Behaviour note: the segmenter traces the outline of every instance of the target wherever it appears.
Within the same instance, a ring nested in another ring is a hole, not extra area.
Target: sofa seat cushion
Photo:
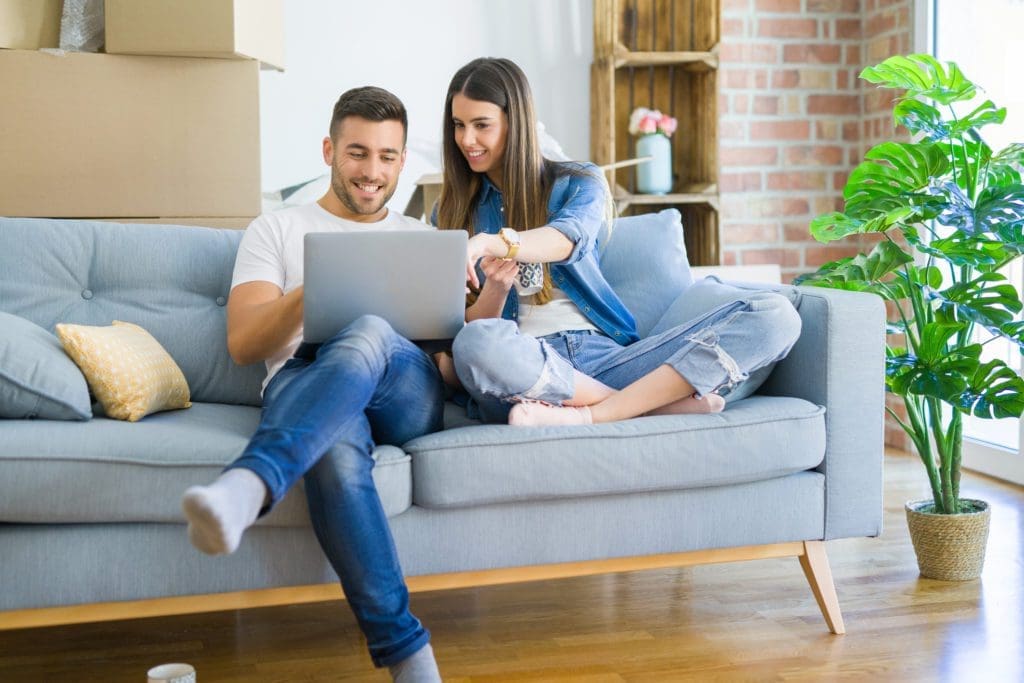
[[[254,407],[196,402],[189,410],[153,414],[134,424],[97,416],[88,423],[34,420],[1,420],[0,428],[0,523],[183,522],[179,499],[188,486],[211,482],[242,451],[258,423],[260,410]],[[410,458],[399,448],[384,445],[376,450],[373,477],[387,515],[392,516],[405,511],[411,503]],[[272,526],[306,526],[310,523],[302,484],[295,486],[269,515],[259,521]]]
[[[736,403],[720,414],[647,417],[601,425],[527,428],[497,425],[463,427],[421,437],[402,446],[412,456],[414,504],[426,507],[451,508],[526,500],[539,500],[727,485],[780,477],[819,466],[825,454],[824,408],[800,399],[781,397],[757,396]]]

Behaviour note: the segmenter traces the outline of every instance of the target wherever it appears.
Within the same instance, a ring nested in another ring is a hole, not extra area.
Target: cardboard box
[[[417,181],[413,193],[410,197],[404,210],[404,215],[419,219],[429,223],[431,214],[435,204],[439,200],[444,174],[438,173],[423,174]]]
[[[119,218],[94,218],[88,220],[106,221],[120,223],[161,224],[166,225],[237,229],[246,229],[255,217],[173,217],[151,218]]]
[[[59,40],[63,0],[0,0],[0,48],[34,50],[42,48],[55,48],[59,46]]]
[[[255,59],[269,67],[284,70],[283,5],[281,0],[131,0],[105,0],[105,51],[111,54],[122,54]]]
[[[0,216],[74,217],[249,216],[261,212],[258,98],[259,71],[255,61],[143,57],[80,53],[52,54],[34,51],[0,50],[0,109],[3,119],[0,141]]]

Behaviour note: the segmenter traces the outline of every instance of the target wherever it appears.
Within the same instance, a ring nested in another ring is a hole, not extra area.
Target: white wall
[[[589,154],[589,69],[592,58],[592,0],[369,0],[287,0],[285,7],[286,72],[262,72],[261,81],[262,184],[265,190],[277,190],[327,173],[321,157],[321,141],[326,133],[334,102],[343,91],[360,85],[376,85],[392,91],[404,101],[409,113],[409,157],[391,207],[402,210],[419,175],[440,170],[441,117],[448,83],[455,71],[476,56],[506,57],[518,63],[531,81],[539,119],[571,158],[587,159]]]

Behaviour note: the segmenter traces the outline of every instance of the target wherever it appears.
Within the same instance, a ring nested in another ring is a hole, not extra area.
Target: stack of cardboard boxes
[[[282,0],[105,0],[106,54],[39,51],[58,47],[62,0],[0,0],[0,55],[0,216],[89,218],[243,228],[260,212],[259,67],[283,69]]]

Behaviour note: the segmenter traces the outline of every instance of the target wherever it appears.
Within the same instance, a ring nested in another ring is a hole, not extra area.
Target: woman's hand
[[[480,260],[481,268],[486,278],[475,303],[466,310],[466,322],[476,319],[500,317],[504,305],[519,269],[519,264],[515,261],[505,259],[492,256],[485,256]]]
[[[519,264],[515,261],[485,255],[480,262],[481,268],[485,276],[484,290],[491,291],[497,288],[497,292],[502,296],[502,301],[512,286],[519,271]]]
[[[479,289],[480,285],[475,266],[480,259],[484,257],[497,255],[494,251],[496,246],[494,243],[496,239],[504,250],[504,244],[498,236],[486,233],[477,233],[469,239],[467,247],[467,262],[466,279],[474,289]]]
[[[560,231],[549,226],[520,231],[520,245],[515,260],[523,263],[539,263],[562,262],[571,257],[575,244]],[[498,234],[478,233],[469,239],[467,253],[467,281],[476,289],[480,288],[475,268],[477,261],[486,256],[502,258],[508,253],[508,247]]]

